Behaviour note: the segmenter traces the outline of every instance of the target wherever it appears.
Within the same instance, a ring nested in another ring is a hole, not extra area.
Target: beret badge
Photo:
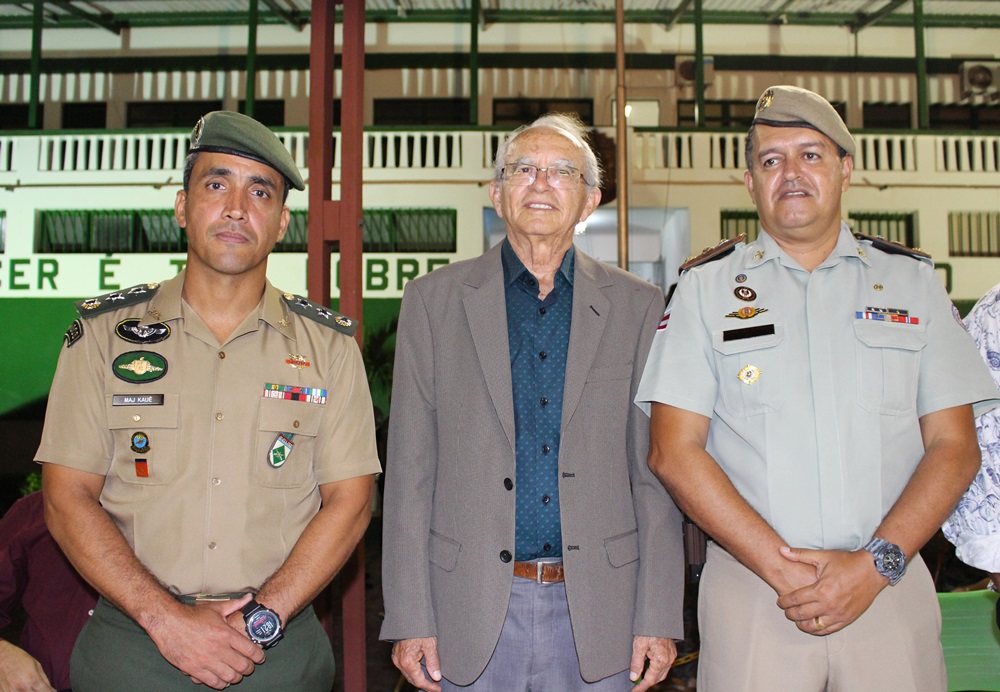
[[[198,148],[205,124],[204,117],[200,117],[192,133],[191,140],[191,148]]]
[[[756,111],[761,112],[770,106],[772,102],[774,94],[772,89],[767,89],[761,96],[757,102]]]

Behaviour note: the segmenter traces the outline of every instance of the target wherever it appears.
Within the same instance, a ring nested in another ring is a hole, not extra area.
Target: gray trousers
[[[101,598],[92,616],[84,627],[73,650],[70,663],[72,688],[77,692],[135,692],[141,690],[191,692],[209,689],[202,685],[194,685],[189,678],[163,658],[150,637],[136,622]],[[335,670],[334,658],[329,640],[310,606],[286,624],[284,639],[267,651],[265,663],[256,667],[254,672],[232,688],[240,691],[291,690],[306,692],[329,692],[333,685]]]
[[[627,670],[594,683],[588,683],[582,679],[570,621],[565,583],[540,584],[528,579],[514,578],[507,614],[497,646],[484,672],[472,685],[460,687],[442,679],[441,685],[444,691],[507,692],[622,692],[632,687]]]

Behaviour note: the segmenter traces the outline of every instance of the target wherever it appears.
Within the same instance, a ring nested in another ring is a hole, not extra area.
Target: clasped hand
[[[870,606],[881,591],[889,583],[887,578],[878,573],[874,566],[872,555],[866,551],[817,550],[783,547],[779,550],[784,559],[813,567],[816,579],[811,583],[780,594],[777,604],[802,632],[822,636],[842,630],[860,617]]]

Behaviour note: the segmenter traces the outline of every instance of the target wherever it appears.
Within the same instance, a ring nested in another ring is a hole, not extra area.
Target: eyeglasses
[[[577,186],[583,178],[583,174],[576,168],[569,166],[552,166],[541,168],[534,165],[521,163],[511,163],[504,166],[505,178],[511,186],[528,186],[534,183],[539,172],[545,172],[547,181],[550,186],[556,188],[571,188]]]

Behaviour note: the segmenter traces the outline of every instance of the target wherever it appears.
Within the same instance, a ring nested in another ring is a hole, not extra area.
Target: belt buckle
[[[559,582],[553,581],[543,581],[543,565],[557,565],[562,564],[563,560],[560,558],[541,558],[535,561],[537,565],[536,583],[540,585],[550,585]]]

